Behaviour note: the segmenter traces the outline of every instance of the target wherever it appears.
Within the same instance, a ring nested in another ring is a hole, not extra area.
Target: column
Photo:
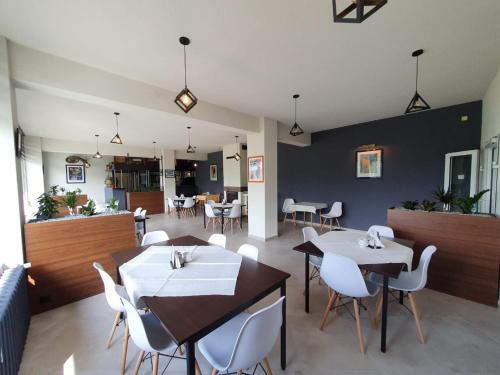
[[[264,182],[260,183],[248,183],[248,232],[249,236],[265,240],[278,236],[277,185],[277,121],[265,118],[259,118],[259,132],[247,135],[247,144],[248,148],[247,153],[248,157],[263,155],[264,159]]]
[[[168,212],[168,203],[167,198],[175,196],[176,190],[175,177],[171,178],[165,178],[165,170],[175,170],[175,150],[170,150],[164,149],[162,150],[163,160],[163,172],[164,190],[165,208],[165,212]]]

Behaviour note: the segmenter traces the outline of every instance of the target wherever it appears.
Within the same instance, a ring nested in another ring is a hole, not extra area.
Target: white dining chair
[[[142,222],[135,222],[135,228],[137,237],[140,239],[142,235],[141,231],[142,232],[144,227],[144,223]],[[145,218],[146,216],[147,210],[142,210],[139,216],[137,217]]]
[[[381,237],[385,237],[389,239],[394,239],[394,234],[393,229],[387,226],[376,225],[372,225],[368,230],[369,234],[371,232],[377,232]]]
[[[186,215],[190,215],[194,216],[194,210],[195,202],[193,198],[191,197],[189,197],[185,199],[183,206],[183,213]]]
[[[363,354],[365,353],[365,347],[364,340],[361,328],[360,311],[360,305],[365,307],[371,324],[374,325],[368,304],[362,305],[362,298],[373,297],[380,291],[378,285],[368,280],[365,280],[356,262],[350,258],[329,252],[327,252],[324,257],[320,271],[320,276],[331,289],[332,291],[331,295],[321,321],[320,330],[323,330],[329,313],[340,294],[341,295],[353,298],[354,311],[356,322],[356,326],[360,349]]]
[[[137,207],[134,212],[134,216],[138,216],[140,215],[142,211],[142,207]]]
[[[234,199],[232,202],[232,204],[240,204],[241,206],[241,201],[237,199]]]
[[[258,258],[259,252],[258,248],[252,245],[248,244],[244,244],[239,247],[237,253],[248,258],[258,261]]]
[[[128,345],[129,330],[128,321],[125,319],[121,320],[120,315],[126,311],[121,301],[123,299],[128,299],[127,293],[124,287],[119,285],[116,285],[111,277],[104,269],[100,263],[94,261],[93,266],[98,272],[104,285],[105,296],[108,304],[112,310],[116,311],[115,319],[114,319],[112,327],[106,346],[109,350],[117,326],[124,320],[125,326],[122,349],[121,374],[124,374],[125,369]]]
[[[179,349],[170,336],[165,330],[156,316],[152,312],[147,312],[143,314],[139,314],[135,307],[126,299],[120,299],[126,312],[127,320],[129,324],[130,335],[133,341],[140,350],[134,370],[134,374],[137,374],[143,361],[151,356],[153,359],[153,364],[152,375],[158,375],[159,359],[160,355],[166,356],[170,358],[184,359],[185,358],[175,356],[176,351]],[[201,375],[201,371],[196,360],[195,365],[196,373]]]
[[[282,213],[286,214],[285,215],[283,221],[284,222],[286,221],[288,213],[289,214],[294,214],[294,211],[290,206],[294,204],[295,203],[294,199],[290,198],[286,198],[284,201],[282,209]]]
[[[215,226],[216,222],[219,222],[221,214],[220,213],[218,214],[215,213],[214,210],[210,204],[206,203],[205,206],[205,215],[206,215],[208,219],[206,223],[206,228],[207,230],[210,223],[212,220],[213,232],[215,232]]]
[[[226,236],[222,234],[212,234],[208,240],[208,241],[210,244],[219,246],[225,248],[226,244]]]
[[[161,242],[167,241],[169,240],[169,236],[166,232],[162,230],[157,230],[159,231],[154,231],[146,233],[143,237],[142,241],[141,246],[145,246]]]
[[[224,219],[229,219],[231,230],[231,234],[233,231],[233,220],[234,222],[235,220],[238,225],[240,224],[241,212],[241,205],[239,204],[233,204],[233,205],[230,211],[226,214],[224,214]],[[226,221],[224,225],[227,225],[228,221]]]
[[[336,221],[337,227],[341,228],[340,227],[340,224],[339,219],[342,215],[342,202],[334,202],[330,210],[327,214],[321,214],[320,217],[321,227],[320,225],[320,230],[322,230],[324,225],[328,219],[329,221],[330,219],[330,230],[332,230],[332,225],[334,218]]]
[[[168,197],[170,198],[167,198],[168,204],[168,213],[171,215],[176,213],[176,207],[172,198]]]
[[[321,257],[313,256],[315,255],[310,255],[309,260],[310,265],[314,266],[313,267],[310,274],[310,280],[311,280],[316,277],[320,278],[319,277],[321,265],[323,259]],[[314,228],[310,227],[304,227],[302,230],[304,243],[315,239],[318,238],[318,234]]]
[[[421,343],[424,344],[425,340],[420,322],[421,318],[419,314],[415,297],[415,293],[423,289],[427,282],[428,270],[432,256],[437,250],[436,246],[430,245],[425,248],[422,253],[420,259],[417,269],[410,272],[406,271],[402,272],[397,279],[389,278],[389,289],[399,291],[406,292],[409,299],[412,313],[415,321],[417,333]],[[369,280],[379,285],[383,285],[383,280],[381,275],[372,273],[369,277]],[[376,321],[378,323],[382,308],[382,301],[380,298],[377,304]]]
[[[272,375],[272,371],[267,357],[272,349],[279,334],[282,323],[282,308],[285,297],[281,297],[271,305],[260,310],[253,314],[247,313],[241,313],[198,341],[198,348],[213,368],[212,375],[222,372],[242,374],[244,369],[262,366],[266,374]]]
[[[207,200],[207,204],[209,204],[212,208],[213,212],[217,215],[221,214],[221,210],[214,208],[215,204],[216,204],[214,200]]]

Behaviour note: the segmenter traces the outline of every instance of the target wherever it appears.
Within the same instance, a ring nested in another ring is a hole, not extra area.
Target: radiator
[[[19,266],[8,270],[0,277],[0,375],[6,375],[17,374],[21,361],[30,321],[30,315],[27,291],[27,287],[26,272],[23,266]]]

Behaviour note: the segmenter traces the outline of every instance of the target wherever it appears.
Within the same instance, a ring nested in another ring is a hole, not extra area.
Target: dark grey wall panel
[[[311,146],[302,148],[280,143],[278,147],[278,191],[279,211],[285,198],[291,197],[298,201],[326,202],[330,205],[335,201],[343,201],[344,207],[343,226],[362,229],[366,229],[372,224],[386,224],[386,208],[399,205],[401,201],[411,199],[419,200],[432,198],[432,193],[438,186],[443,184],[444,172],[444,157],[446,153],[480,148],[480,142],[482,102],[478,101],[444,108],[313,133]],[[355,153],[359,146],[373,143],[383,149],[383,175],[381,179],[356,179],[355,166]],[[468,123],[460,122],[461,115],[469,115]]]
[[[210,153],[209,152],[207,161],[202,161],[198,162],[196,185],[198,186],[199,192],[207,192],[219,194],[223,192],[223,155],[222,151]],[[216,164],[218,167],[218,181],[210,181],[210,175],[209,168],[211,164]]]

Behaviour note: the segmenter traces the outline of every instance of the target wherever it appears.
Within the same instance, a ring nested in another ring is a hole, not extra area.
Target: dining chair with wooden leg
[[[220,217],[221,214],[216,214],[214,210],[210,204],[206,203],[205,206],[205,215],[207,216],[208,220],[206,224],[206,228],[207,230],[210,223],[211,220],[212,222],[213,232],[215,232],[215,228],[216,222]]]
[[[430,245],[424,249],[421,255],[418,268],[410,272],[402,272],[397,279],[389,278],[389,289],[392,290],[401,291],[407,294],[410,302],[410,306],[415,322],[418,338],[423,345],[425,341],[420,321],[421,319],[418,311],[415,297],[415,293],[423,289],[426,284],[429,265],[433,255],[437,250],[436,246]],[[376,274],[370,274],[369,279],[376,284],[381,285],[383,281],[380,275]],[[380,300],[377,305],[376,318],[376,325],[378,322],[382,308],[382,304]]]
[[[287,218],[287,214],[291,214],[293,217],[294,211],[289,207],[295,203],[294,199],[290,198],[286,198],[284,201],[282,209],[282,213],[284,213],[285,214],[283,220],[283,222],[285,222]]]
[[[373,282],[364,279],[360,270],[355,261],[347,257],[328,252],[324,256],[320,271],[320,275],[323,280],[332,290],[331,295],[323,315],[319,330],[323,330],[329,314],[332,308],[340,294],[349,297],[353,297],[354,312],[356,323],[356,329],[361,352],[365,354],[366,350],[361,327],[360,312],[360,307],[363,306],[362,299],[376,296],[379,291],[379,287]],[[364,307],[367,309],[369,320],[373,326],[373,320],[367,303]]]
[[[324,225],[328,219],[330,222],[330,230],[332,230],[333,222],[334,218],[336,221],[337,227],[340,228],[340,224],[339,219],[342,215],[342,202],[334,202],[330,210],[327,214],[322,214],[320,215],[320,219],[321,223],[320,230],[322,230]],[[323,219],[321,222],[321,218]]]

